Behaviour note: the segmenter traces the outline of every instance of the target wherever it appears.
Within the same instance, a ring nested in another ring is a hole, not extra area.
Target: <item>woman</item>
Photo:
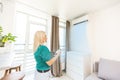
[[[35,33],[34,40],[34,57],[36,61],[36,66],[35,79],[33,80],[49,80],[51,74],[50,73],[50,67],[56,60],[59,56],[61,52],[59,51],[56,52],[56,56],[52,58],[51,59],[51,54],[48,48],[44,45],[47,41],[46,33],[43,31],[38,31]]]

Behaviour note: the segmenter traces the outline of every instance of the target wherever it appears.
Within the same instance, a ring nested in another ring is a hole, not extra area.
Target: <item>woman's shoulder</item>
[[[41,45],[40,47],[42,50],[49,51],[48,47],[44,45]]]

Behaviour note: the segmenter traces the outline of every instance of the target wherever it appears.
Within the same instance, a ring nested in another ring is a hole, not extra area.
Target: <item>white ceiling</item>
[[[38,8],[42,11],[47,13],[51,15],[59,16],[61,18],[69,20],[73,19],[77,17],[88,13],[93,11],[109,7],[114,5],[120,3],[120,0],[16,0],[32,6],[36,8]]]

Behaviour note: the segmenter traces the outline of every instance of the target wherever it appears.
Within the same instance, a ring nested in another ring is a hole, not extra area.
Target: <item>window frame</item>
[[[25,36],[25,44],[18,44],[20,43],[14,45],[22,45],[25,47],[23,49],[19,49],[15,50],[15,48],[13,52],[17,55],[14,57],[14,62],[18,62],[19,64],[19,60],[21,62],[23,70],[25,70],[26,73],[30,73],[27,71],[26,72],[27,66],[28,65],[29,65],[28,61],[29,63],[29,57],[31,61],[31,56],[33,60],[33,49],[29,49],[29,43],[30,37],[29,39],[30,33],[30,24],[40,25],[45,27],[45,31],[47,34],[48,32],[47,33],[49,24],[50,23],[48,23],[50,18],[48,17],[47,19],[46,17],[44,18],[37,15],[32,14],[34,15],[25,12],[23,11],[17,10],[16,8],[16,13],[14,14],[20,13],[25,14],[27,17],[26,27]],[[30,17],[33,17],[42,19],[46,21],[46,24],[45,25],[41,23],[33,21],[30,20]],[[32,62],[33,65],[34,63],[34,67],[35,66],[34,62],[36,61]],[[20,5],[22,4],[20,3],[19,3]],[[17,28],[16,25],[15,28]],[[25,6],[27,6],[26,4]],[[22,56],[19,56],[20,55]]]

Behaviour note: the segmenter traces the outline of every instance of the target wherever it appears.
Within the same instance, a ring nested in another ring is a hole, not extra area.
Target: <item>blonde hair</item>
[[[37,31],[35,34],[34,39],[34,43],[33,48],[34,52],[38,47],[38,46],[43,44],[47,41],[45,39],[46,37],[46,33],[43,31]]]

